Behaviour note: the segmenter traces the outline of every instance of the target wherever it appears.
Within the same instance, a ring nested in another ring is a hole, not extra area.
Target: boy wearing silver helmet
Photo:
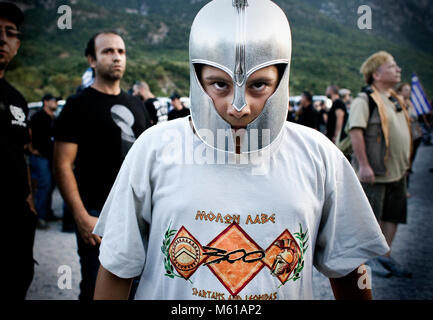
[[[324,136],[314,130],[285,121],[287,114],[291,41],[290,28],[286,17],[280,8],[269,0],[213,0],[196,15],[190,33],[191,116],[152,127],[139,138],[129,152],[105,205],[94,232],[102,237],[100,252],[101,265],[95,291],[96,299],[128,298],[132,277],[141,276],[135,299],[312,299],[312,265],[329,278],[336,298],[371,298],[371,290],[358,288],[359,276],[366,277],[362,264],[372,257],[386,253],[389,249],[356,176],[343,154]]]

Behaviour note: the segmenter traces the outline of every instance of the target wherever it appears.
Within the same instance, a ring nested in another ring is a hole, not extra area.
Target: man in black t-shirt
[[[190,115],[190,110],[184,106],[180,99],[180,96],[175,91],[170,97],[173,108],[168,114],[168,120],[173,120],[179,118],[185,117],[189,115]]]
[[[2,282],[2,289],[9,299],[24,299],[33,278],[34,270],[33,247],[36,224],[36,213],[33,203],[30,185],[29,172],[25,154],[25,147],[30,141],[27,104],[23,96],[5,80],[5,70],[10,61],[14,58],[20,46],[19,29],[25,17],[20,9],[13,4],[1,2],[0,7],[0,148],[1,152],[0,163],[0,192],[1,196],[0,207],[3,229],[11,229],[16,231],[16,237],[3,241],[1,249],[5,281]]]
[[[153,94],[150,89],[149,85],[143,81],[138,81],[133,87],[133,95],[139,97],[144,103],[144,105],[150,117],[152,125],[159,123],[157,122],[162,122],[167,121],[167,107],[162,105],[159,101]]]
[[[30,166],[32,179],[36,181],[35,204],[38,215],[38,228],[44,229],[48,227],[46,220],[52,219],[51,200],[53,188],[54,187],[52,173],[52,162],[54,142],[53,139],[53,127],[55,112],[58,106],[57,99],[50,94],[46,94],[42,99],[43,107],[31,117],[31,132],[32,142],[31,147]]]
[[[335,144],[337,138],[344,126],[347,121],[348,115],[346,107],[343,101],[339,97],[339,88],[334,85],[327,87],[326,96],[331,99],[333,103],[331,108],[328,113],[326,136]]]
[[[149,117],[140,100],[120,90],[120,81],[126,68],[126,53],[124,41],[117,33],[110,31],[103,31],[90,38],[85,52],[90,66],[95,70],[95,79],[92,85],[80,93],[69,98],[55,124],[54,168],[57,182],[64,199],[72,213],[77,227],[77,240],[81,266],[82,280],[80,286],[80,299],[89,300],[93,298],[94,287],[99,266],[99,250],[100,238],[92,233],[103,206],[127,152],[139,135],[150,125]]]
[[[320,129],[320,120],[318,111],[314,108],[313,103],[313,97],[309,91],[304,91],[301,98],[300,103],[301,109],[299,110],[299,114],[297,119],[297,123],[318,130]]]

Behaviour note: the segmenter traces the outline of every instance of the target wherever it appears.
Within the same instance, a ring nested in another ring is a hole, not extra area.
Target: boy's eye
[[[215,82],[213,85],[216,87],[214,88],[221,90],[221,89],[225,89],[227,88],[227,84],[223,82]]]
[[[263,88],[267,85],[263,82],[259,82],[252,84],[252,88],[256,90],[264,89]]]

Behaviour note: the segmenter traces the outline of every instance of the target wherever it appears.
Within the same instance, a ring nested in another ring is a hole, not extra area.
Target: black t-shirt
[[[315,109],[314,108],[312,104],[310,104],[310,105],[302,110],[302,114],[299,116],[298,121],[299,124],[315,129],[319,130],[320,126],[320,116],[319,112]]]
[[[337,109],[340,109],[344,111],[344,119],[342,128],[344,128],[345,123],[347,120],[348,115],[346,106],[342,100],[338,99],[336,99],[333,103],[331,108],[328,113],[328,117],[326,135],[331,141],[333,137],[335,132],[336,122],[337,121],[336,117],[336,113]]]
[[[28,118],[28,109],[27,104],[23,96],[4,79],[0,79],[0,149],[2,153],[0,157],[0,179],[1,193],[5,197],[0,206],[3,207],[8,204],[20,203],[26,199],[30,191],[28,181],[28,175],[24,149],[25,144],[30,142]]]
[[[328,114],[326,110],[324,109],[320,109],[319,112],[320,118],[319,116],[320,121],[320,125],[326,125],[325,119],[325,115],[327,115]]]
[[[152,122],[152,124],[157,124],[158,120],[157,111],[159,108],[159,102],[157,98],[151,98],[144,101],[144,103],[145,107],[149,115],[150,119]]]
[[[89,87],[80,93],[69,98],[54,125],[55,140],[74,143],[78,145],[74,171],[81,198],[87,210],[101,210],[112,186],[126,154],[133,143],[144,130],[150,126],[148,116],[140,100],[122,91],[119,95],[108,95]]]
[[[187,108],[185,107],[180,110],[176,110],[176,109],[171,110],[168,114],[168,120],[173,120],[179,118],[185,117],[189,115],[190,115],[190,110]]]
[[[54,144],[53,139],[53,127],[54,119],[49,116],[42,108],[32,116],[30,120],[31,130],[32,128],[32,147],[38,151],[42,157],[47,158],[51,161],[53,154],[53,148]]]

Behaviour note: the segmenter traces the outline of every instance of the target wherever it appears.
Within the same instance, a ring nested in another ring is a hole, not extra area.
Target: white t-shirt
[[[238,159],[238,163],[212,164],[202,162],[216,160],[222,153],[208,148],[193,132],[186,117],[153,127],[144,132],[129,151],[104,207],[94,232],[102,237],[99,258],[105,269],[122,278],[141,276],[135,299],[312,299],[312,273],[313,265],[327,277],[341,277],[354,270],[371,257],[384,254],[389,250],[365,195],[351,166],[341,152],[322,134],[314,130],[287,122],[278,138],[264,154],[254,153],[245,161]]]

